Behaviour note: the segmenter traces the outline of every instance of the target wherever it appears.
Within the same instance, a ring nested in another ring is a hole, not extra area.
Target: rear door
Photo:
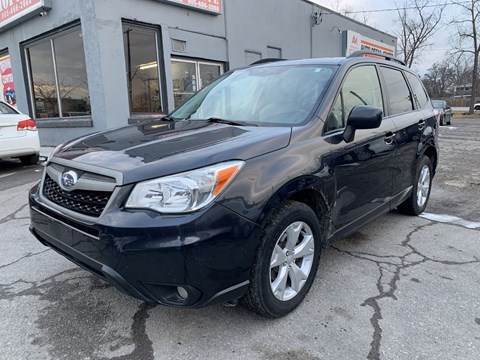
[[[384,119],[378,129],[357,130],[353,142],[346,144],[342,137],[343,132],[349,114],[353,107],[359,105],[369,105],[384,109],[384,103],[377,68],[374,64],[356,66],[348,72],[344,80],[333,107],[327,119],[326,130],[333,149],[333,171],[336,187],[336,199],[332,212],[332,219],[335,229],[336,236],[341,236],[352,228],[367,222],[380,213],[389,209],[389,201],[392,194],[392,184],[395,143],[395,125],[391,119]]]
[[[422,135],[427,127],[428,117],[432,115],[428,99],[423,87],[418,79],[412,74],[408,72],[404,72],[397,68],[383,66],[379,68],[385,85],[386,95],[388,99],[387,117],[393,121],[397,127],[396,138],[397,147],[396,152],[393,182],[393,194],[392,206],[397,206],[397,200],[402,198],[411,188],[415,174],[418,155],[421,148]],[[410,86],[407,82],[406,76],[409,80]]]

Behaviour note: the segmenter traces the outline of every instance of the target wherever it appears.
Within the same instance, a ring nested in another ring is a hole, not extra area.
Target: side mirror
[[[371,129],[378,128],[381,124],[383,116],[382,110],[376,107],[359,105],[354,107],[351,111],[348,117],[347,121],[347,125],[343,134],[343,139],[348,143],[354,141],[355,131],[358,129]]]

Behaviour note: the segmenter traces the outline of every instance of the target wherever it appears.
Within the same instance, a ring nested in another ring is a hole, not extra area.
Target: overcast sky
[[[382,0],[381,2],[377,0],[310,0],[326,7],[335,10],[335,4],[340,3],[340,8],[347,7],[353,11],[368,11],[365,15],[368,24],[390,34],[394,34],[395,30],[399,28],[397,21],[398,17],[396,10],[390,11],[381,11],[377,12],[375,10],[396,9],[396,3],[400,6],[405,2],[402,0]],[[446,27],[440,30],[431,38],[433,44],[429,50],[424,52],[421,62],[413,67],[422,76],[434,62],[441,61],[446,52],[451,48],[451,33],[455,31]],[[447,6],[442,16],[446,23],[453,18],[456,9],[452,6]],[[362,21],[364,15],[360,13],[352,15],[358,20]]]

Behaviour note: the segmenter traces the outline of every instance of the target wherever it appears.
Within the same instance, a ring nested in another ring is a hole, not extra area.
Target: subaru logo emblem
[[[78,180],[78,176],[76,172],[74,171],[69,171],[64,173],[63,173],[61,177],[61,184],[65,189],[69,189],[73,187]]]

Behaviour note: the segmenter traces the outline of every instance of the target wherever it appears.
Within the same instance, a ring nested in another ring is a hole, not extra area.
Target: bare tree
[[[471,80],[472,85],[471,90],[471,98],[469,110],[470,115],[474,113],[474,105],[476,98],[477,90],[478,68],[479,64],[480,48],[479,30],[480,22],[480,0],[470,0],[468,1],[451,1],[451,3],[455,5],[460,9],[460,13],[456,19],[453,19],[451,23],[456,26],[457,31],[456,34],[459,44],[455,49],[454,53],[463,55],[470,54],[473,58],[473,68]]]
[[[430,96],[437,99],[444,98],[454,95],[463,95],[463,90],[461,90],[455,94],[455,86],[462,88],[471,81],[472,71],[472,61],[470,56],[460,55],[462,56],[445,56],[442,61],[434,63],[427,71],[422,80]]]
[[[432,45],[431,41],[431,37],[441,26],[442,15],[445,8],[445,3],[441,4],[435,3],[430,0],[407,0],[400,6],[396,4],[397,11],[400,28],[395,34],[399,39],[400,52],[407,66],[411,67],[421,56],[423,51],[427,48]]]
[[[367,12],[359,11],[354,11],[352,6],[344,4],[342,0],[337,0],[331,3],[330,8],[334,11],[342,15],[349,17],[354,20],[361,22],[367,25],[374,26],[371,24],[371,20]]]

